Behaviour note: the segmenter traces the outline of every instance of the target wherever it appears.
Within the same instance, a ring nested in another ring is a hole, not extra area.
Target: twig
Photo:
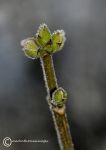
[[[50,106],[51,113],[52,113],[55,126],[55,127],[57,134],[59,143],[61,150],[74,150],[71,136],[68,123],[66,114],[65,110],[65,106],[64,106],[61,108],[55,108],[55,106],[51,105],[50,101],[48,101],[48,102]],[[50,99],[51,99],[51,96],[55,89],[56,90],[58,88],[57,81],[56,83],[56,78],[55,74],[54,69],[52,58],[52,56],[50,55],[46,55],[43,57],[41,57],[41,63],[43,71],[45,82],[46,86],[48,90],[47,91],[48,94]]]
[[[47,91],[47,98],[50,110],[51,110],[52,116],[54,121],[55,127],[57,134],[59,145],[61,150],[74,150],[72,139],[70,132],[67,118],[66,113],[66,105],[65,105],[67,97],[67,93],[66,92],[63,88],[59,87],[58,86],[55,74],[55,72],[52,58],[52,54],[58,51],[63,47],[65,40],[65,34],[63,30],[58,30],[51,34],[46,24],[42,24],[39,28],[37,34],[36,33],[35,37],[29,38],[22,41],[21,44],[23,46],[23,50],[26,56],[33,59],[38,58],[40,58],[43,71],[44,78]]]

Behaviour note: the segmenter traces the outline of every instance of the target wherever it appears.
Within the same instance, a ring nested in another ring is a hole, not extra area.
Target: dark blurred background
[[[56,135],[51,116],[45,97],[46,97],[46,91],[43,78],[42,71],[39,60],[31,60],[25,57],[21,49],[20,41],[35,34],[38,27],[43,22],[47,23],[52,32],[57,29],[65,29],[67,40],[62,51],[54,55],[53,58],[59,85],[66,89],[69,96],[67,106],[68,117],[72,135],[75,146],[75,150],[106,150],[106,78],[105,80],[106,72],[106,0],[0,0],[0,150],[24,150],[59,150]],[[1,144],[4,137],[11,137],[11,139],[45,139],[49,141],[48,143],[13,143],[8,149]]]

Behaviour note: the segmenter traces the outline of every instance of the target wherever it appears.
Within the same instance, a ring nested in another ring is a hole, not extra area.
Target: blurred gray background
[[[0,150],[30,150],[59,150],[56,135],[51,116],[46,100],[45,101],[46,93],[42,72],[39,59],[33,61],[25,57],[21,49],[20,41],[35,34],[40,23],[46,22],[52,32],[57,29],[65,29],[67,40],[62,51],[54,55],[53,58],[59,85],[63,87],[67,90],[69,96],[67,106],[68,117],[72,135],[75,146],[75,150],[106,150],[106,73],[106,0],[0,0]],[[8,149],[1,144],[4,137],[11,137],[11,139],[45,139],[50,142],[44,144],[32,143],[13,143]]]

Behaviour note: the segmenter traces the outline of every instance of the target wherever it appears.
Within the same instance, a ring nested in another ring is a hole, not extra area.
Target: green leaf
[[[35,43],[34,38],[28,38],[24,40],[21,42],[22,47],[23,45],[23,50],[26,56],[33,59],[40,57],[39,52],[38,54],[38,49],[39,49],[38,45]]]
[[[41,24],[36,35],[38,43],[39,43],[41,47],[43,47],[48,43],[51,38],[51,34],[46,24]]]
[[[59,30],[55,31],[52,35],[52,40],[53,44],[52,45],[52,49],[53,53],[58,51],[61,50],[64,45],[64,43],[66,38],[65,37],[65,32],[62,30]]]

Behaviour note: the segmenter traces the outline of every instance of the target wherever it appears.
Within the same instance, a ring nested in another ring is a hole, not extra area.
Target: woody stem
[[[45,83],[47,89],[48,99],[48,104],[49,104],[53,119],[57,135],[60,148],[60,150],[74,150],[72,139],[69,128],[69,126],[66,113],[65,108],[65,106],[64,106],[61,108],[55,109],[55,107],[51,104],[51,100],[52,94],[58,87],[57,80],[56,82],[56,77],[53,63],[52,56],[48,54],[40,58],[43,71]]]

